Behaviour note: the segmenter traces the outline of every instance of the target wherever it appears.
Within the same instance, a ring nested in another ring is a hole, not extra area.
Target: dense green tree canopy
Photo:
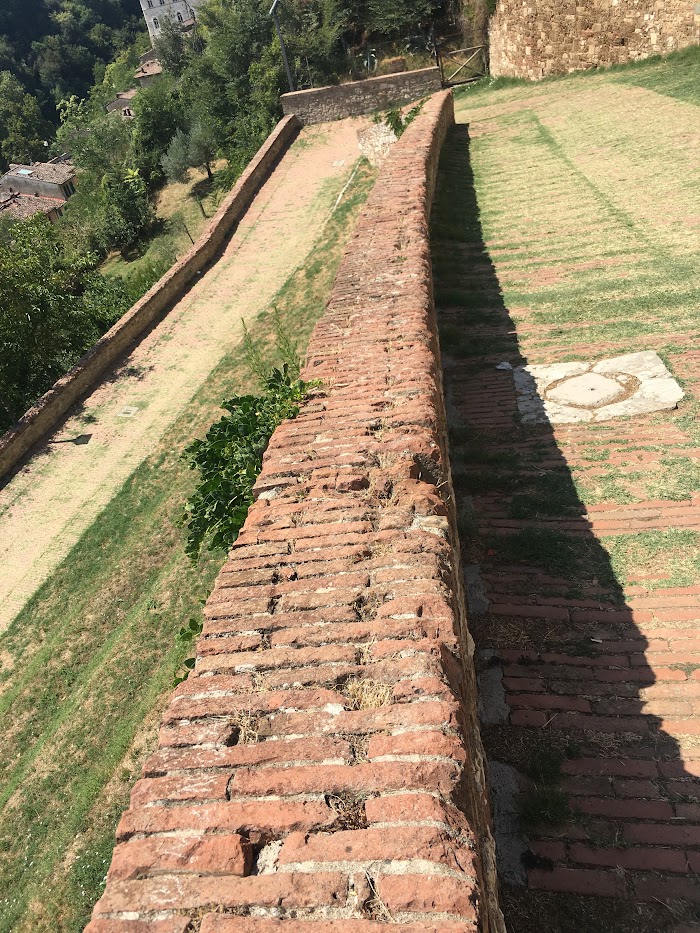
[[[0,15],[0,72],[10,72],[23,94],[24,107],[27,112],[26,127],[18,126],[9,133],[0,114],[0,154],[4,161],[19,161],[23,152],[31,152],[36,137],[35,128],[42,115],[44,123],[57,123],[56,105],[63,99],[73,95],[84,97],[97,78],[101,78],[104,68],[121,51],[132,45],[137,34],[147,35],[138,0],[3,0]],[[43,128],[40,134],[45,138],[48,132]]]
[[[129,306],[130,298],[123,287],[95,271],[97,256],[91,254],[69,257],[56,230],[47,219],[40,215],[30,220],[14,224],[0,241],[0,428],[6,428],[19,418],[28,406],[74,364],[82,354]]]

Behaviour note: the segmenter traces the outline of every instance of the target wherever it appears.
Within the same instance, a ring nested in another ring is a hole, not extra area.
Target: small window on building
[[[184,21],[182,14],[183,13],[178,12],[177,14],[177,18],[179,23],[183,23]]]
[[[153,8],[153,0],[147,0],[148,8]]]
[[[158,30],[160,27],[158,18],[155,18],[154,16],[153,23],[154,29]]]

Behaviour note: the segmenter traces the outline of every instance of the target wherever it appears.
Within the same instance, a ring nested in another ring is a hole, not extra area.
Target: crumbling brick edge
[[[204,231],[189,250],[63,377],[29,409],[16,425],[0,437],[0,480],[13,470],[41,439],[58,426],[70,408],[98,383],[100,378],[170,309],[196,277],[214,258],[235,225],[240,222],[256,194],[300,130],[301,124],[295,116],[287,116],[280,121],[253,158]]]
[[[274,433],[255,491],[256,501],[205,608],[205,623],[194,672],[174,693],[161,725],[158,751],[149,758],[120,822],[107,884],[86,933],[375,933],[393,924],[410,933],[504,933],[499,909],[470,638],[465,620],[432,291],[428,222],[440,148],[454,117],[452,92],[437,93],[392,149],[352,235],[324,315],[312,335],[304,376],[322,381],[297,416]]]

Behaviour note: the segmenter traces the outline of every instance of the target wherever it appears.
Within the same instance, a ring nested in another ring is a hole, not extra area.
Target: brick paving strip
[[[319,930],[370,933],[393,923],[412,933],[504,930],[495,901],[495,879],[469,637],[465,623],[455,536],[433,307],[427,221],[440,149],[454,114],[451,93],[436,94],[394,148],[357,223],[326,312],[311,338],[305,377],[322,381],[296,420],[279,427],[271,442],[248,518],[207,604],[194,674],[175,691],[162,723],[159,750],[149,759],[121,823],[105,893],[96,906],[88,933],[200,931],[204,933],[315,933]]]
[[[663,571],[629,580],[626,586],[592,579],[585,585],[565,575],[555,576],[539,564],[534,550],[520,562],[513,559],[506,543],[514,533],[556,531],[563,544],[574,538],[610,570],[605,541],[647,531],[700,530],[700,491],[683,501],[659,500],[579,506],[579,516],[552,508],[534,518],[511,518],[512,490],[525,487],[527,478],[569,474],[574,467],[592,476],[601,464],[580,458],[586,444],[612,452],[606,463],[626,462],[630,473],[659,463],[677,444],[684,456],[697,459],[699,453],[680,424],[648,416],[605,423],[605,427],[577,424],[522,428],[518,422],[512,373],[494,368],[502,360],[523,364],[514,324],[503,309],[491,331],[511,343],[510,354],[445,356],[446,390],[452,426],[476,439],[478,454],[459,465],[457,505],[471,515],[473,536],[463,560],[478,560],[485,604],[469,615],[484,674],[496,668],[504,702],[502,720],[482,732],[489,759],[506,760],[512,750],[573,750],[570,758],[563,755],[558,790],[566,796],[572,818],[551,826],[543,822],[529,832],[521,871],[530,889],[661,903],[665,930],[698,930],[699,926],[676,926],[678,919],[695,919],[700,896],[700,688],[700,585],[663,586]],[[448,139],[438,183],[452,190],[460,183],[467,186],[468,138],[458,126]],[[461,271],[459,285],[474,295],[498,292],[495,269],[482,243]],[[448,269],[451,255],[456,267],[465,251],[464,239],[444,232],[448,213],[456,224],[465,205],[453,206],[448,193],[438,221],[443,225],[434,240],[434,253]],[[465,308],[438,308],[438,320],[474,340],[484,328],[464,322]],[[697,393],[697,350],[670,358],[677,374],[694,378],[686,387]],[[482,491],[475,484],[486,463],[501,471],[503,492]],[[525,756],[516,762],[522,792],[531,786]],[[610,357],[609,347],[575,347],[577,354]],[[625,451],[627,443],[660,445],[656,451]],[[554,346],[535,362],[556,361],[558,352]],[[526,318],[517,325],[521,344],[529,332]]]

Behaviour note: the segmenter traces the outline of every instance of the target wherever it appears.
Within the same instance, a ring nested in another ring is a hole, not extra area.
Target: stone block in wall
[[[281,99],[284,115],[294,114],[304,125],[331,121],[407,104],[428,96],[441,89],[442,85],[440,70],[436,67],[373,77],[365,80],[338,85],[292,92],[282,95]]]
[[[490,22],[490,66],[492,75],[535,79],[546,73],[561,73],[673,51],[700,42],[700,16],[694,14],[689,0],[582,0],[572,4],[564,0],[538,0],[530,6],[519,0],[497,0],[496,11]],[[542,44],[534,42],[537,35]]]

